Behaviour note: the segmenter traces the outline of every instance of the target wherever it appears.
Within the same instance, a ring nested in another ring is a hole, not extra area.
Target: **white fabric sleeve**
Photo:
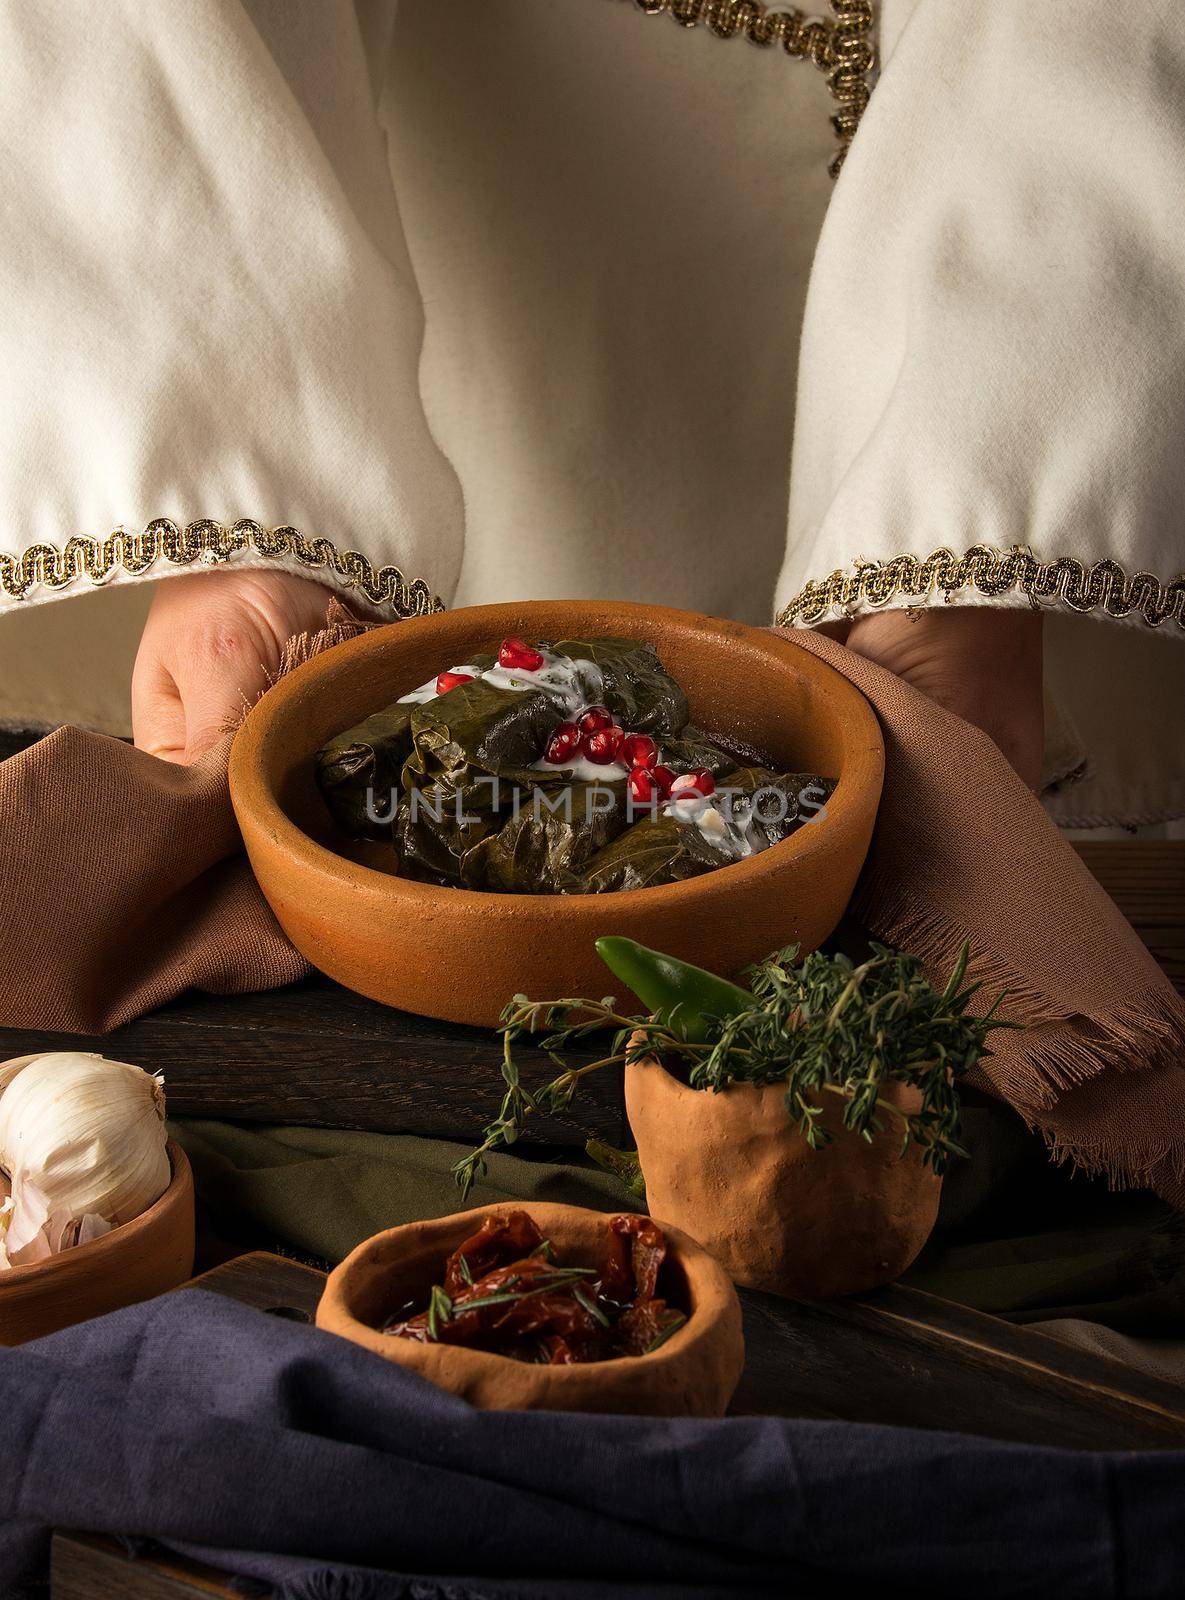
[[[0,0],[0,147],[4,152],[5,239],[0,276],[0,608],[76,593],[99,582],[122,583],[221,564],[282,569],[322,580],[387,616],[421,612],[452,596],[464,536],[460,490],[425,421],[417,375],[424,320],[392,189],[366,52],[381,55],[394,0],[368,2],[365,34],[352,5],[309,0],[38,0]]]
[[[813,268],[802,342],[787,554],[777,587],[777,610],[784,621],[807,625],[876,607],[961,603],[1038,604],[1185,637],[1181,526],[1185,505],[1185,32],[1178,7],[1153,0],[1076,0],[1073,5],[1017,0],[886,0],[882,24],[882,72],[832,198]]]

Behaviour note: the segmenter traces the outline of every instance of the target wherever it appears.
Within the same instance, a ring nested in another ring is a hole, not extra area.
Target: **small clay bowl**
[[[784,1085],[735,1085],[719,1093],[690,1088],[653,1057],[627,1065],[625,1072],[626,1107],[646,1185],[648,1204],[694,1234],[739,1284],[802,1300],[825,1300],[868,1292],[898,1278],[920,1253],[936,1222],[942,1183],[912,1144],[903,1154],[897,1121],[885,1115],[886,1128],[869,1141],[842,1126],[843,1103],[835,1095],[822,1095],[822,1121],[832,1136],[831,1143],[812,1150],[787,1113]],[[885,1087],[884,1099],[901,1111],[916,1112],[922,1103],[919,1090],[893,1081]]]
[[[39,1262],[0,1271],[0,1346],[14,1346],[174,1289],[192,1276],[195,1244],[194,1185],[186,1154],[171,1140],[168,1145],[173,1177],[164,1194],[141,1215],[92,1241]]]
[[[493,1026],[515,992],[542,998],[605,994],[607,975],[593,948],[597,936],[618,933],[726,975],[794,940],[810,951],[832,932],[847,904],[871,838],[883,775],[883,741],[872,707],[843,677],[782,634],[664,608],[619,603],[536,602],[463,609],[392,624],[338,646],[286,675],[250,712],[235,740],[229,765],[232,800],[257,880],[286,935],[312,964],[347,987],[398,1008],[447,1021]],[[355,846],[335,829],[315,787],[314,756],[325,742],[449,666],[497,645],[508,634],[533,639],[614,635],[649,640],[688,695],[693,721],[740,751],[758,753],[782,772],[816,772],[839,781],[825,811],[775,847],[687,882],[601,895],[537,895],[479,892],[416,882],[395,876],[393,852],[378,845]]]
[[[735,1290],[723,1269],[687,1235],[660,1222],[669,1247],[659,1286],[688,1315],[688,1321],[651,1354],[569,1366],[537,1366],[485,1351],[417,1341],[381,1333],[381,1325],[412,1297],[426,1298],[430,1285],[441,1282],[445,1258],[489,1216],[521,1210],[529,1214],[565,1265],[600,1266],[606,1255],[606,1213],[559,1204],[503,1203],[390,1229],[363,1242],[330,1275],[316,1314],[316,1324],[415,1372],[481,1408],[497,1410],[547,1410],[675,1416],[716,1416],[724,1414],[745,1365],[741,1313]]]

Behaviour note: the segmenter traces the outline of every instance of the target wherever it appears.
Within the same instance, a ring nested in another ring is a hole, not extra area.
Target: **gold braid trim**
[[[342,550],[325,538],[308,539],[290,525],[268,529],[251,519],[241,519],[229,527],[209,519],[196,520],[183,527],[167,518],[158,518],[139,533],[118,529],[105,538],[73,537],[62,548],[46,543],[33,544],[19,558],[0,552],[0,590],[19,601],[38,585],[58,591],[78,579],[99,587],[119,571],[139,577],[161,559],[177,566],[219,566],[245,550],[265,559],[292,559],[311,570],[330,570],[377,606],[390,607],[400,619],[443,609],[442,603],[421,579],[410,583],[396,566],[375,567],[356,550]]]
[[[841,146],[829,166],[830,175],[837,178],[870,96],[869,77],[876,62],[870,38],[874,19],[871,0],[829,0],[836,21],[810,17],[796,8],[775,11],[756,0],[632,0],[638,9],[649,15],[666,14],[686,29],[702,23],[720,39],[731,39],[742,33],[755,45],[765,48],[780,44],[788,57],[810,61],[828,76],[828,85],[839,108],[831,120]]]
[[[940,591],[948,603],[956,602],[961,591],[969,587],[993,599],[1016,589],[1026,595],[1032,608],[1055,598],[1080,614],[1099,610],[1118,620],[1136,613],[1153,628],[1173,619],[1185,629],[1185,572],[1164,583],[1145,571],[1128,576],[1118,563],[1107,558],[1087,566],[1071,556],[1043,562],[1021,545],[1004,554],[985,545],[975,545],[962,556],[942,547],[923,560],[904,554],[885,561],[856,561],[853,571],[836,570],[823,580],[809,582],[776,617],[777,625],[814,624],[824,619],[830,610],[850,616],[860,603],[881,608],[904,595],[916,600]]]

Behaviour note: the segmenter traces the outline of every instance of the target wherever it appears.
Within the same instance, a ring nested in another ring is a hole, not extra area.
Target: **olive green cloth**
[[[902,1281],[917,1288],[1043,1331],[1185,1384],[1185,1218],[1148,1191],[1116,1193],[1068,1168],[1052,1167],[1043,1143],[1008,1106],[968,1089],[964,1106],[964,1136],[973,1158],[956,1166],[946,1180],[939,1223],[929,1245]],[[203,1214],[218,1239],[242,1247],[281,1247],[332,1264],[370,1234],[400,1223],[506,1199],[561,1201],[606,1210],[639,1208],[616,1177],[591,1165],[577,1152],[490,1156],[488,1175],[463,1203],[449,1171],[467,1146],[413,1136],[292,1127],[260,1127],[185,1119],[169,1124],[193,1164]]]
[[[1148,1338],[1168,1339],[1185,1337],[1185,1217],[1147,1190],[1117,1192],[1069,1167],[1053,1167],[1042,1144],[1005,1105],[969,1090],[964,1092],[963,1136],[972,1160],[955,1164],[945,1182],[938,1225],[927,1247],[903,1280],[906,1284],[1018,1323],[1030,1324],[1071,1317]],[[1043,1331],[1061,1335],[1062,1331],[1045,1325]],[[1185,1378],[1185,1361],[1177,1369]]]
[[[203,1211],[218,1236],[248,1246],[268,1247],[275,1244],[334,1263],[371,1234],[394,1225],[510,1199],[571,1203],[604,1210],[638,1209],[617,1179],[599,1168],[503,1154],[488,1157],[489,1174],[463,1202],[449,1170],[469,1147],[415,1136],[284,1126],[248,1126],[208,1120],[170,1121],[170,1130],[190,1158]]]

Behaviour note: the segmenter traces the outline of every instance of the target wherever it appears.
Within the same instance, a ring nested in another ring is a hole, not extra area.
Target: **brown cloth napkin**
[[[991,1034],[991,1054],[976,1071],[979,1084],[1008,1102],[1045,1135],[1055,1160],[1068,1160],[1119,1187],[1149,1187],[1185,1210],[1185,1005],[1116,906],[988,736],[884,670],[824,636],[795,630],[793,640],[833,666],[861,690],[877,711],[885,738],[885,782],[872,849],[851,904],[852,915],[876,937],[920,955],[931,978],[945,979],[965,939],[974,951],[972,974],[984,980],[986,994],[1010,991],[1001,1015],[1023,1022],[1026,1031]]]
[[[965,938],[989,991],[1010,990],[1004,1014],[1025,1022],[1026,1032],[996,1032],[980,1081],[1046,1135],[1054,1158],[1071,1160],[1119,1186],[1148,1186],[1185,1209],[1185,1008],[1132,930],[989,738],[883,670],[824,637],[795,631],[794,642],[835,666],[868,697],[880,717],[886,740],[885,786],[872,850],[853,903],[853,914],[874,936],[917,953],[933,976],[944,980]],[[192,986],[220,993],[246,992],[292,981],[307,970],[267,909],[242,855],[225,782],[229,737],[191,769],[174,767],[109,738],[65,728],[0,766],[0,1025],[101,1034]],[[292,651],[293,662],[319,647],[315,638]]]

